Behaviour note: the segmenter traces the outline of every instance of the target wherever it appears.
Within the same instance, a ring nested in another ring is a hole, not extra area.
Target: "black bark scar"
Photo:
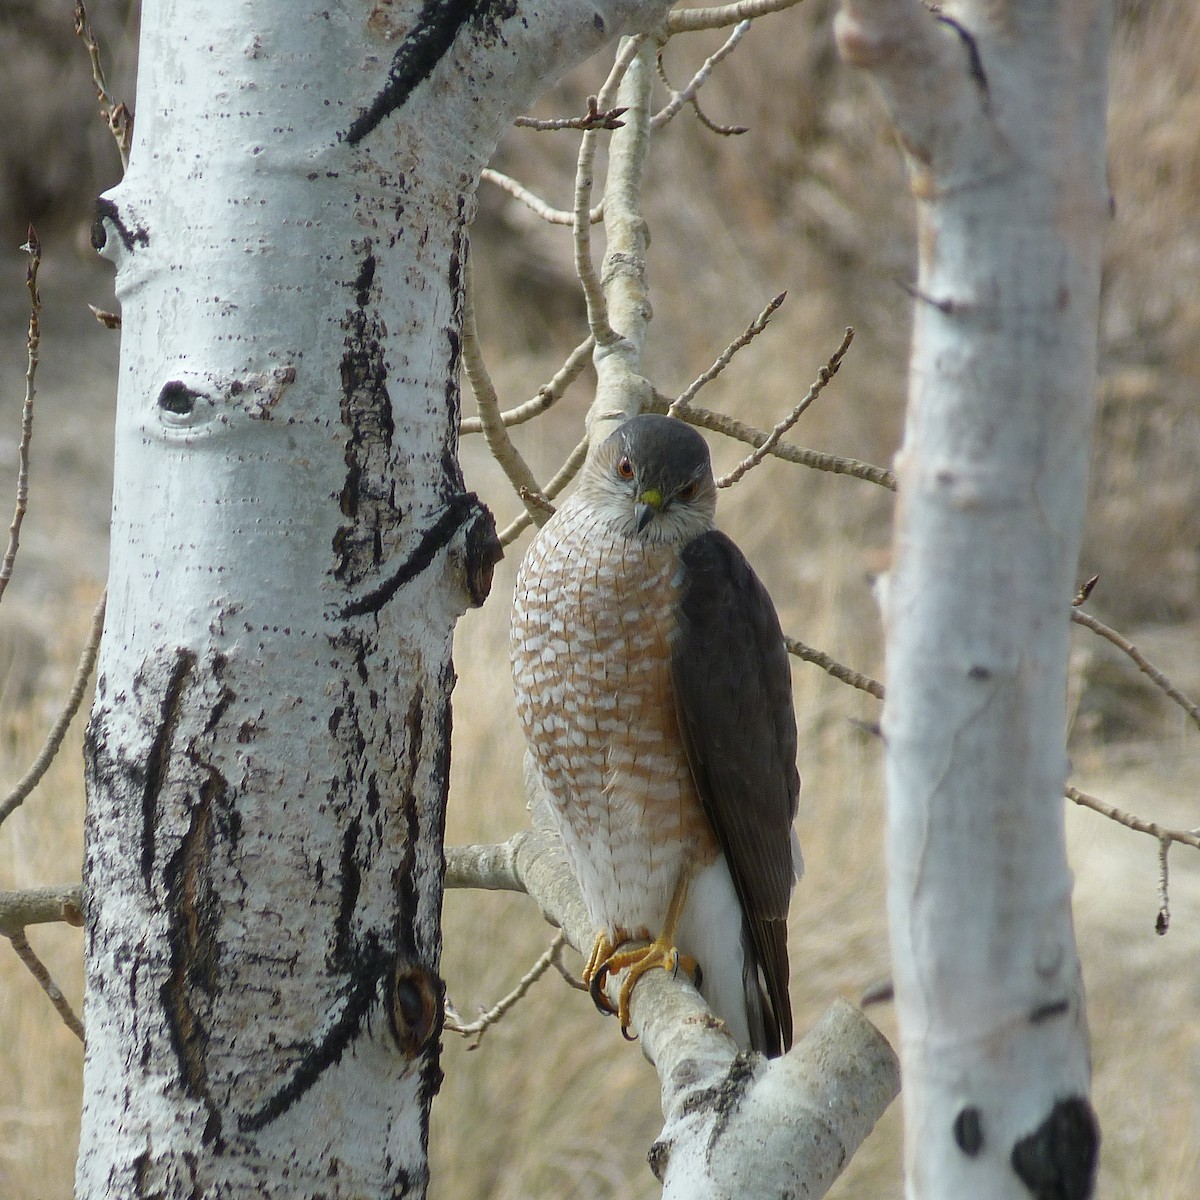
[[[752,1059],[748,1055],[739,1054],[732,1063],[726,1076],[718,1087],[715,1098],[715,1117],[706,1152],[711,1155],[743,1100],[747,1089],[754,1080],[755,1070]]]
[[[286,1083],[258,1109],[239,1117],[239,1129],[245,1133],[261,1130],[284,1113],[311,1088],[327,1068],[336,1064],[346,1049],[357,1036],[364,1020],[380,992],[381,983],[393,977],[397,956],[393,953],[384,953],[371,938],[371,944],[360,952],[353,972],[342,994],[344,1004],[322,1038],[305,1049]]]
[[[1072,1096],[1057,1102],[1038,1128],[1015,1144],[1011,1156],[1012,1168],[1035,1200],[1087,1200],[1093,1193],[1100,1141],[1099,1127],[1092,1107],[1084,1096]]]
[[[990,90],[987,77],[975,37],[962,23],[939,11],[934,11],[934,19],[946,25],[956,33],[967,51],[969,74],[980,90],[984,98],[985,106],[990,103]]]
[[[400,519],[395,500],[396,465],[391,454],[395,430],[384,349],[386,330],[371,297],[379,291],[375,279],[377,265],[369,240],[363,246],[364,256],[356,278],[346,285],[354,290],[355,303],[342,322],[347,335],[340,367],[342,390],[340,415],[347,432],[344,455],[347,475],[338,498],[341,512],[349,520],[335,531],[333,546],[336,559],[333,576],[351,588],[376,575],[383,560],[383,532],[394,527]]]
[[[984,1142],[981,1111],[976,1106],[967,1106],[958,1113],[953,1124],[953,1135],[956,1143],[962,1152],[969,1157],[976,1157],[981,1152]]]
[[[1065,1015],[1071,1010],[1069,1000],[1063,999],[1058,1001],[1049,1002],[1034,1009],[1030,1014],[1029,1019],[1031,1024],[1039,1024],[1058,1016]]]
[[[422,535],[415,549],[393,574],[380,585],[341,608],[339,615],[343,619],[379,611],[406,584],[430,566],[437,553],[446,546],[474,511],[481,506],[475,493],[460,493],[450,499],[446,507],[438,518]]]
[[[212,858],[214,849],[216,812],[226,806],[229,788],[225,777],[213,767],[198,763],[208,774],[190,814],[188,830],[165,868],[170,974],[159,989],[171,1045],[179,1068],[179,1077],[187,1093],[202,1104],[208,1115],[201,1139],[206,1144],[222,1145],[222,1112],[211,1092],[208,1074],[208,1050],[212,1018],[211,1005],[220,988],[220,910],[212,879]]]
[[[165,784],[171,748],[180,715],[180,703],[184,688],[196,662],[196,653],[186,649],[179,649],[160,706],[160,716],[145,762],[141,802],[142,823],[141,834],[141,873],[149,890],[154,866],[159,797]]]
[[[394,55],[386,84],[366,109],[351,125],[345,137],[350,146],[359,143],[387,117],[402,107],[416,87],[428,77],[452,45],[462,27],[471,21],[476,5],[474,0],[425,0],[414,25]]]
[[[354,961],[353,919],[361,888],[361,874],[356,855],[358,841],[361,833],[361,818],[356,815],[351,819],[343,837],[339,874],[341,885],[335,928],[333,955],[336,962],[351,967]]]
[[[107,241],[107,234],[103,223],[105,219],[109,220],[116,229],[126,250],[132,253],[135,245],[149,246],[149,232],[143,227],[138,227],[131,232],[123,221],[116,205],[110,200],[99,198],[96,203],[96,210],[91,231],[91,241],[94,248],[99,251],[103,249]]]

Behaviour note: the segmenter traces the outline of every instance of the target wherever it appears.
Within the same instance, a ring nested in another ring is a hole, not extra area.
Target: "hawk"
[[[646,969],[683,967],[696,975],[701,992],[742,1048],[778,1056],[792,1044],[785,918],[801,862],[793,828],[800,785],[788,656],[776,611],[764,587],[734,542],[714,528],[716,489],[707,444],[697,431],[675,418],[643,414],[626,421],[590,456],[574,492],[537,534],[519,568],[511,626],[511,658],[519,718],[541,783],[597,933],[584,976],[599,1007],[607,1006],[600,989],[606,976],[626,969],[617,1012],[626,1031],[631,987]]]

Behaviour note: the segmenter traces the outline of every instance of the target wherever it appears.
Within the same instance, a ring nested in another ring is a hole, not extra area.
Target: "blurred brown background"
[[[766,426],[801,396],[850,323],[859,334],[838,379],[790,436],[804,445],[889,466],[903,423],[913,221],[900,158],[868,86],[838,61],[831,39],[832,0],[815,0],[759,23],[700,95],[713,121],[749,127],[741,137],[717,137],[686,111],[657,136],[646,185],[654,316],[648,373],[663,393],[677,393],[783,288],[790,298],[770,326],[699,399]],[[0,0],[0,478],[15,480],[27,311],[21,243],[32,219],[43,240],[43,337],[29,510],[14,579],[0,611],[0,780],[19,778],[58,708],[105,572],[117,339],[94,322],[84,303],[113,308],[110,269],[94,260],[85,237],[95,195],[119,178],[118,156],[96,112],[86,53],[73,36],[69,0]],[[1185,690],[1200,694],[1200,407],[1200,215],[1200,14],[1188,0],[1122,4],[1114,42],[1110,120],[1115,211],[1105,262],[1098,414],[1082,578],[1102,575],[1089,608],[1124,631]],[[1200,1192],[1200,860],[1184,847],[1172,853],[1172,928],[1156,938],[1156,843],[1073,808],[1068,820],[1104,1142],[1100,1196],[1189,1200]],[[434,1111],[434,1198],[654,1197],[658,1193],[643,1157],[660,1124],[654,1072],[585,999],[549,976],[472,1052],[447,1034],[444,1089]],[[801,1031],[840,993],[852,997],[888,971],[882,892],[882,799],[874,701],[799,663],[794,668],[804,790],[798,826],[809,868],[792,907],[793,998]],[[722,499],[721,524],[740,541],[771,588],[789,632],[878,677],[882,663],[872,581],[887,565],[892,496],[870,485],[770,461]],[[1105,643],[1075,631],[1070,750],[1076,785],[1165,825],[1196,826],[1197,731]],[[474,236],[480,330],[505,405],[530,397],[583,335],[567,230],[543,225],[508,197],[483,184]],[[67,1200],[78,1133],[80,1050],[6,946],[0,946],[0,1198]],[[450,840],[500,840],[524,822],[517,724],[507,703],[506,606],[522,541],[499,569],[491,602],[460,622]],[[467,1018],[508,991],[552,936],[520,896],[449,894],[444,968],[452,999]],[[79,729],[45,784],[0,831],[0,888],[77,879],[81,852]],[[558,206],[568,206],[576,136],[513,131],[495,161]],[[838,1184],[838,1196],[900,1197],[898,1104]],[[542,479],[576,442],[590,393],[582,380],[549,416],[514,433]],[[132,102],[136,6],[96,1],[90,10],[116,96]],[[41,929],[30,938],[78,1007],[82,935],[73,929]],[[466,475],[506,523],[520,509],[477,439],[464,440]],[[600,59],[584,66],[537,106],[538,116],[580,112],[607,70]],[[665,69],[679,87],[722,38],[700,34],[667,47]],[[712,438],[718,469],[732,467],[742,450]],[[892,1033],[887,1009],[872,1014]]]

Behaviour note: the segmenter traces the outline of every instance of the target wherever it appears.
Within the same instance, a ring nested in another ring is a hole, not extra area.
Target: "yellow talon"
[[[590,955],[582,973],[582,981],[588,987],[589,993],[597,1009],[603,1013],[611,1014],[615,1011],[603,991],[603,984],[607,971],[607,964],[614,954],[616,947],[609,939],[605,931],[600,931],[597,935]]]
[[[583,979],[595,1004],[602,1012],[613,1013],[614,1008],[602,989],[608,976],[624,971],[628,973],[620,988],[616,1011],[623,1035],[627,1036],[630,1025],[630,1000],[635,983],[648,971],[657,968],[676,973],[681,967],[695,978],[699,977],[699,963],[690,956],[681,954],[674,943],[676,930],[687,897],[688,881],[684,875],[676,885],[662,931],[652,942],[626,950],[618,950],[604,930],[598,933],[583,974]]]

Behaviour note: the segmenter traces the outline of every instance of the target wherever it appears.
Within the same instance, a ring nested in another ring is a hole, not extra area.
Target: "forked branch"
[[[728,487],[736,483],[770,454],[783,436],[798,420],[817,398],[837,372],[854,336],[854,329],[848,326],[839,347],[820,371],[817,379],[802,399],[783,419],[778,422],[763,442],[732,471],[720,477],[716,482],[719,488]]]
[[[477,1049],[489,1027],[497,1023],[526,995],[534,983],[553,966],[557,966],[562,975],[561,953],[566,944],[566,936],[560,931],[554,938],[546,951],[540,956],[512,990],[472,1022],[465,1022],[447,999],[445,1028],[466,1038],[473,1039],[467,1050]]]

